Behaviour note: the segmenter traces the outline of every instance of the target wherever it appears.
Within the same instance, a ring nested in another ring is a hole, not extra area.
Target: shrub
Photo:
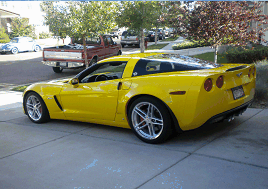
[[[5,30],[2,26],[0,29],[0,43],[8,43],[10,41],[9,37],[5,32]]]
[[[256,83],[255,100],[259,101],[264,100],[266,100],[267,102],[268,96],[268,87],[267,89],[268,83],[268,60],[266,59],[264,60],[255,62],[256,66]]]
[[[39,39],[44,39],[52,37],[51,36],[51,34],[50,33],[42,32],[39,34]]]
[[[184,49],[193,48],[206,46],[210,46],[211,44],[209,42],[201,41],[188,41],[180,43],[179,43],[172,46],[173,50],[177,50]]]
[[[227,50],[227,52],[225,53],[226,59],[227,57],[228,62],[233,63],[251,63],[255,62],[259,60],[262,60],[268,57],[268,47],[260,45],[253,45],[254,49],[247,47],[247,49],[243,49],[240,47],[233,47]]]

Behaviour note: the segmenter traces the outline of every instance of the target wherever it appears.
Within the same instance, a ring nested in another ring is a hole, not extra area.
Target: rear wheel
[[[123,53],[119,50],[117,54],[117,55],[121,55]]]
[[[62,73],[63,69],[64,68],[58,67],[52,67],[54,72],[57,73]]]
[[[131,105],[128,114],[128,119],[130,123],[131,128],[137,137],[143,141],[147,143],[155,144],[163,142],[168,139],[171,134],[172,128],[171,122],[171,118],[166,107],[159,101],[153,98],[149,97],[142,97],[135,100]]]
[[[122,48],[126,46],[123,44],[121,44]]]
[[[34,92],[29,92],[31,93],[28,93],[23,102],[24,109],[27,115],[32,122],[37,123],[43,123],[49,121],[50,119],[49,113],[47,108],[43,100],[38,94]]]
[[[40,48],[37,44],[34,48],[34,51],[37,52],[41,49]]]

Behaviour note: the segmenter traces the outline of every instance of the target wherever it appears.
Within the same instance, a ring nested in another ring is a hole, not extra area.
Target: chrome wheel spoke
[[[152,118],[152,120],[153,124],[158,125],[164,126],[163,125],[163,120],[156,118]]]
[[[153,138],[155,136],[155,132],[154,127],[153,125],[149,125],[148,127],[149,133],[149,135]]]
[[[139,129],[141,124],[146,122],[145,121],[144,119],[143,121],[142,121],[136,125],[134,127]]]
[[[32,111],[33,109],[34,108],[32,104],[28,103],[26,105],[28,109],[29,107]]]
[[[37,109],[35,109],[35,113],[39,119],[41,116],[41,114],[39,110]]]
[[[144,119],[145,119],[146,115],[143,111],[136,107],[134,111],[141,117]]]
[[[142,125],[141,127],[136,127],[137,130],[140,130],[146,127],[148,127],[148,124],[144,124],[146,125]]]

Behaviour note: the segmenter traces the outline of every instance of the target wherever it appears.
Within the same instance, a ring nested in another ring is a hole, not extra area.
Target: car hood
[[[13,46],[17,46],[15,44],[17,43],[6,43],[1,45],[0,46],[2,49]]]

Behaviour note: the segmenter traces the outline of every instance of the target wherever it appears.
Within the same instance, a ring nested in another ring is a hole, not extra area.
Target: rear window
[[[100,44],[101,42],[101,41],[100,37],[86,37],[86,44]],[[72,43],[75,44],[75,43],[78,44],[83,44],[82,38],[72,38]]]
[[[141,59],[137,62],[133,71],[132,77],[151,74],[158,73],[168,72],[181,71],[189,71],[193,70],[210,69],[218,67],[206,63],[190,62],[186,62],[185,60],[177,58],[172,55],[171,56],[167,56],[167,54],[162,54],[154,56],[144,58],[146,59]]]

